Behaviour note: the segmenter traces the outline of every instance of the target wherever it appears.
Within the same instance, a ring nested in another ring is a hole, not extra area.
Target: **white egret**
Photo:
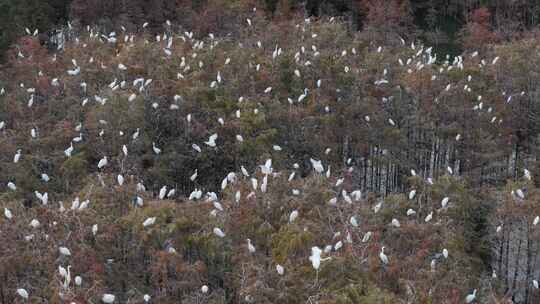
[[[314,158],[310,158],[310,161],[315,171],[320,174],[321,173],[324,171],[324,168],[322,164],[322,161],[313,159]]]
[[[107,303],[105,304],[110,304],[114,302],[115,300],[115,295],[111,294],[103,294],[102,298],[102,302]]]
[[[20,159],[22,154],[21,153],[21,149],[18,149],[15,155],[14,154],[13,163],[18,163]]]
[[[77,286],[81,286],[82,284],[82,277],[80,276],[76,276],[75,279],[75,283]]]
[[[433,216],[433,212],[431,212],[425,217],[425,221],[426,223],[430,221],[431,221],[431,220]]]
[[[382,207],[382,203],[383,203],[381,200],[380,202],[376,204],[373,208],[374,213],[378,213]]]
[[[297,218],[299,214],[298,210],[294,210],[290,213],[289,218],[289,223],[290,223],[294,222],[296,218]]]
[[[319,247],[315,246],[311,248],[311,255],[309,258],[312,264],[312,267],[318,272],[319,267],[320,269],[320,265],[321,261],[324,261],[330,259],[330,257],[329,257],[322,259],[321,257],[322,251]]]
[[[351,192],[351,195],[354,200],[355,201],[359,201],[361,198],[361,191],[359,190],[353,190],[355,191]]]
[[[15,191],[17,190],[17,186],[12,182],[8,182],[7,187],[8,185],[9,190]]]
[[[408,196],[409,200],[415,199],[414,198],[416,194],[416,189],[415,191],[414,189],[410,191]]]
[[[382,246],[381,250],[379,254],[379,257],[382,263],[386,265],[387,264],[389,263],[389,260],[387,256],[384,252],[385,246]]]
[[[197,179],[198,174],[198,170],[196,169],[194,173],[190,176],[190,180],[193,181],[195,181],[196,177]]]
[[[466,303],[471,303],[476,299],[476,295],[477,291],[475,288],[472,294],[468,294],[465,299]]]
[[[18,295],[26,300],[28,300],[29,296],[29,294],[26,289],[20,288],[16,290]]]
[[[140,133],[140,129],[138,127],[136,130],[132,135],[132,140],[133,140],[137,139]]]
[[[159,199],[162,200],[164,199],[167,192],[167,186],[164,186],[160,189],[159,194]]]
[[[156,221],[156,217],[149,217],[151,218],[147,218],[143,223],[143,227],[147,227],[153,225]]]
[[[59,247],[59,250],[60,254],[64,255],[65,256],[71,256],[71,254],[70,250],[66,247]]]
[[[355,216],[351,216],[350,221],[349,221],[352,226],[354,227],[358,227],[359,225],[357,220]]]
[[[11,213],[10,209],[6,208],[4,208],[4,215],[8,220],[13,218],[12,211]]]
[[[215,133],[213,134],[209,137],[208,141],[207,141],[204,143],[211,147],[216,147],[216,142],[215,142],[218,137],[218,135],[219,134]]]
[[[161,149],[156,146],[155,142],[152,142],[152,146],[153,152],[157,155],[159,155],[161,153]]]
[[[192,148],[199,153],[201,153],[202,149],[196,144],[192,144]]]
[[[225,236],[225,234],[219,227],[218,229],[217,227],[213,229],[214,234],[219,237],[222,238],[226,237]]]
[[[247,239],[247,245],[249,253],[250,253],[252,254],[256,252],[256,249],[252,243],[250,239]]]
[[[37,219],[33,219],[30,223],[30,226],[35,229],[38,228],[39,228],[40,224],[40,223]]]
[[[284,270],[285,270],[283,266],[279,264],[277,264],[276,267],[276,271],[277,271],[279,275],[283,275],[284,274]]]
[[[108,164],[108,161],[107,156],[104,156],[98,163],[97,167],[99,168],[97,169],[102,169],[104,167]]]
[[[515,193],[520,199],[524,199],[525,196],[523,191],[521,189],[517,189],[516,191],[515,189]]]
[[[64,150],[64,154],[68,157],[71,157],[71,152],[73,152],[73,144],[72,142],[68,148]]]
[[[371,237],[372,233],[373,232],[369,231],[365,233],[363,237],[362,242],[365,243],[369,241]]]
[[[449,201],[449,197],[444,197],[441,201],[441,206],[443,209],[447,207]]]
[[[523,169],[524,171],[524,177],[528,180],[532,180],[532,176],[529,170],[527,169]]]
[[[119,186],[122,186],[124,182],[124,177],[120,174],[118,174],[117,177],[117,181]]]

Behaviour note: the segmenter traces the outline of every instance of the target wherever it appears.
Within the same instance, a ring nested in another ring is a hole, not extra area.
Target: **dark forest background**
[[[538,24],[540,17],[540,0],[518,0],[514,1],[498,0],[491,1],[471,0],[400,0],[392,1],[370,0],[336,0],[332,1],[310,0],[305,1],[293,0],[151,0],[120,0],[116,1],[102,0],[0,0],[0,52],[4,58],[5,51],[17,38],[25,33],[25,28],[40,31],[42,40],[53,34],[53,29],[66,25],[68,20],[76,20],[84,24],[99,24],[106,28],[122,25],[129,29],[148,21],[151,29],[158,31],[166,20],[194,29],[202,36],[205,32],[226,33],[233,31],[235,8],[249,4],[263,11],[266,17],[275,19],[288,18],[290,14],[303,14],[307,16],[341,15],[350,23],[350,30],[361,30],[366,21],[367,11],[371,8],[380,9],[382,18],[400,18],[406,30],[406,35],[413,35],[436,47],[439,53],[458,54],[467,43],[459,35],[472,23],[475,22],[475,11],[481,10],[488,16],[486,21],[499,39],[512,39]]]

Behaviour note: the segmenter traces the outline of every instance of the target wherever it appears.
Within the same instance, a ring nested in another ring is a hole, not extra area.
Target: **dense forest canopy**
[[[540,201],[540,103],[540,40],[536,28],[536,1],[410,1],[402,0],[324,1],[136,1],[22,1],[0,0],[4,58],[0,79],[0,303],[333,303],[337,304],[424,303],[539,303]]]
[[[459,34],[470,25],[474,11],[484,7],[490,15],[488,24],[498,35],[499,39],[510,40],[539,24],[540,2],[529,0],[508,1],[431,0],[279,0],[152,0],[148,1],[138,0],[109,1],[103,0],[50,0],[46,1],[26,0],[0,0],[0,51],[3,55],[5,51],[24,32],[25,28],[36,29],[45,35],[52,36],[54,29],[65,25],[68,20],[77,20],[84,25],[92,25],[99,24],[109,31],[122,25],[131,29],[145,22],[149,22],[154,31],[160,30],[158,24],[163,24],[166,19],[193,29],[199,29],[198,34],[234,31],[234,26],[223,26],[234,20],[232,13],[235,8],[248,5],[258,8],[266,18],[277,20],[299,13],[312,17],[329,16],[344,16],[349,23],[352,30],[361,30],[369,20],[370,11],[378,10],[383,14],[378,17],[403,18],[408,28],[407,34],[419,37],[442,52],[457,55],[462,49]]]

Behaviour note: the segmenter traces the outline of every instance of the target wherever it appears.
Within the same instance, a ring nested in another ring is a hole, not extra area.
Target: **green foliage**
[[[296,256],[305,251],[313,241],[314,237],[309,231],[305,231],[296,225],[285,225],[277,233],[272,236],[272,255],[277,264],[284,264],[288,258]]]
[[[377,303],[386,304],[394,303],[398,300],[391,294],[383,291],[374,286],[366,286],[363,284],[359,284],[353,285],[351,284],[345,288],[341,295],[339,295],[335,302],[337,304],[373,304]]]

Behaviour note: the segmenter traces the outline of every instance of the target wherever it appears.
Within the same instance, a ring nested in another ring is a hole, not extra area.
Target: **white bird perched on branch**
[[[59,247],[59,251],[62,255],[66,256],[70,256],[71,254],[70,250],[66,247]]]
[[[204,294],[208,293],[209,289],[210,288],[206,285],[203,285],[201,288],[201,292]]]
[[[476,295],[477,291],[478,290],[474,289],[473,293],[466,296],[465,300],[467,304],[471,303],[476,299]]]
[[[351,216],[350,221],[349,221],[352,226],[354,227],[358,227],[359,225],[357,220],[355,216]]]
[[[284,267],[279,264],[277,264],[276,267],[276,271],[277,271],[279,275],[283,275],[284,273]]]
[[[250,239],[247,239],[247,241],[248,251],[253,254],[254,253],[256,252],[256,249],[253,244],[252,244]]]
[[[364,234],[362,241],[364,243],[368,242],[370,240],[372,233],[373,232],[369,231],[368,232]]]
[[[152,146],[153,152],[157,155],[159,155],[161,153],[161,149],[156,146],[155,142],[152,142]]]
[[[196,181],[194,180],[196,179],[198,175],[198,171],[196,168],[194,172],[190,177],[190,180],[192,181]]]
[[[211,147],[216,147],[216,141],[218,137],[218,135],[219,134],[215,133],[213,134],[209,137],[208,141],[207,141],[204,143]]]
[[[15,155],[14,154],[13,163],[18,163],[18,162],[20,159],[22,154],[21,153],[21,149],[18,149]]]
[[[445,197],[441,200],[441,204],[442,208],[446,208],[448,204],[449,200],[449,197]]]
[[[408,196],[409,200],[415,199],[414,198],[416,194],[416,189],[415,191],[414,189],[410,191]]]
[[[147,218],[143,223],[143,227],[147,227],[150,226],[154,224],[156,220],[156,217],[149,217],[151,218]]]
[[[199,153],[203,152],[202,151],[202,149],[196,144],[192,144],[192,148]]]
[[[532,177],[530,171],[527,169],[523,169],[524,173],[524,177],[528,180],[532,180]]]
[[[108,164],[107,156],[104,156],[98,163],[97,167],[99,168],[97,169],[102,169],[104,167]]]
[[[387,256],[384,252],[385,246],[382,246],[381,250],[379,254],[379,257],[382,263],[386,265],[389,263],[389,260]]]
[[[332,259],[329,257],[322,259],[321,257],[322,251],[319,247],[315,246],[311,248],[311,255],[309,258],[312,264],[312,266],[317,272],[320,267],[321,260],[322,261]]]
[[[356,190],[352,192],[351,191],[351,195],[354,200],[355,201],[359,201],[361,198],[361,192],[360,190]]]
[[[324,171],[324,168],[322,164],[322,161],[313,159],[314,158],[310,158],[310,161],[315,171],[320,174],[321,173]]]
[[[122,186],[124,182],[124,177],[120,174],[118,174],[117,177],[117,181],[119,186]]]
[[[299,214],[298,210],[294,210],[290,213],[289,218],[289,223],[290,223],[294,222],[299,215]]]
[[[28,300],[29,296],[29,294],[26,289],[20,288],[18,289],[17,290],[17,294],[21,297],[26,300]]]
[[[164,199],[167,192],[167,186],[164,186],[160,189],[159,194],[159,199],[162,200]]]
[[[13,216],[11,211],[9,210],[11,209],[5,208],[4,209],[4,216],[9,220],[10,218],[11,220]]]
[[[10,190],[15,191],[17,190],[17,186],[12,182],[8,182],[8,184],[7,185]]]
[[[433,212],[431,212],[425,217],[425,221],[426,223],[430,221],[431,221],[431,220],[433,216]]]
[[[115,300],[115,295],[111,294],[103,294],[102,298],[102,302],[107,303],[105,304],[110,304],[114,302]]]
[[[34,219],[30,222],[30,226],[35,229],[39,227],[40,226],[40,222],[36,219]]]
[[[515,192],[515,193],[520,199],[524,199],[525,196],[523,191],[521,189],[517,189]]]
[[[213,233],[217,236],[221,238],[224,238],[225,237],[225,233],[219,228],[218,229],[217,227],[213,229]]]
[[[189,197],[189,200],[197,200],[201,198],[202,196],[202,191],[200,189],[196,189],[192,192],[191,193]]]

